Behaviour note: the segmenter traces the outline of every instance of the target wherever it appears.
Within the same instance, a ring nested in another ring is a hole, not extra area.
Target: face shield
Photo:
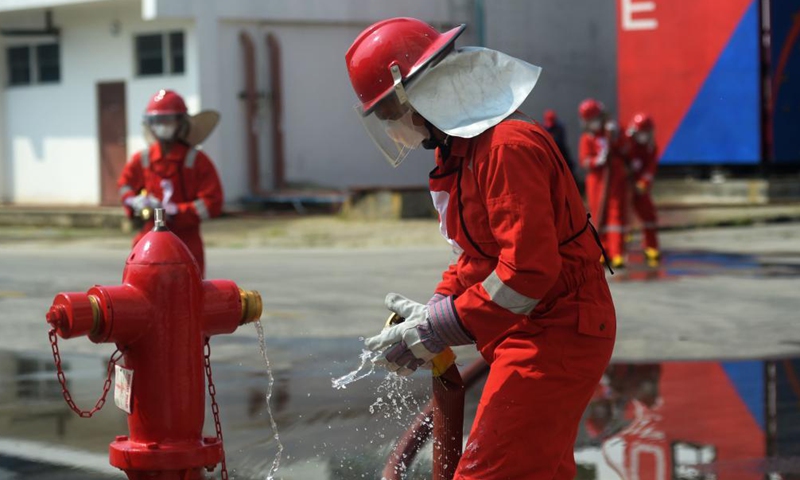
[[[412,150],[420,146],[424,140],[429,139],[430,133],[424,123],[424,119],[411,108],[407,103],[401,104],[396,95],[392,93],[380,102],[365,116],[359,103],[354,108],[370,138],[390,165],[397,167]]]
[[[604,124],[602,118],[598,117],[594,117],[596,118],[591,119],[586,122],[586,129],[591,132],[596,133],[600,132],[603,128]]]
[[[145,124],[147,128],[157,140],[169,142],[174,140],[179,132],[183,119],[181,115],[147,115],[145,118]]]
[[[652,133],[648,131],[639,131],[634,134],[634,138],[637,143],[641,145],[646,145],[650,143],[652,138]]]

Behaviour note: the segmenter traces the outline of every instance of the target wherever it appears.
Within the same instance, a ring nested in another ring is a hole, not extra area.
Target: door
[[[117,181],[123,170],[127,158],[127,147],[126,143],[127,133],[125,86],[124,82],[97,83],[98,115],[98,130],[100,150],[101,205],[119,205],[119,199]]]

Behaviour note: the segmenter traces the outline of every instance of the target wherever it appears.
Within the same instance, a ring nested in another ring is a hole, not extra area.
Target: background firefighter
[[[579,115],[584,128],[579,145],[579,161],[585,172],[585,190],[590,212],[598,225],[603,243],[609,256],[612,268],[622,267],[624,263],[625,243],[625,230],[627,226],[627,173],[623,151],[625,144],[624,139],[619,133],[615,123],[608,120],[608,116],[603,104],[593,99],[587,99],[579,105]]]
[[[393,293],[386,296],[387,307],[407,320],[366,340],[367,348],[381,352],[375,362],[406,376],[429,361],[447,346],[475,343],[491,368],[464,455],[455,474],[455,479],[573,479],[576,471],[573,448],[579,422],[611,356],[616,330],[614,307],[599,259],[601,251],[567,164],[546,130],[516,110],[533,89],[542,69],[495,51],[473,47],[454,50],[453,45],[464,25],[442,34],[419,20],[398,17],[377,23],[364,30],[346,53],[347,68],[360,104],[357,109],[367,130],[388,161],[396,166],[418,145],[436,150],[436,165],[430,176],[431,195],[440,214],[441,231],[461,257],[446,272],[427,306]]]
[[[554,110],[549,109],[544,112],[543,119],[543,126],[553,138],[562,156],[566,161],[575,180],[581,192],[583,188],[581,179],[569,149],[568,144],[566,129]]]
[[[148,232],[153,229],[153,220],[145,213],[157,207],[163,207],[167,215],[168,228],[185,243],[198,263],[201,275],[205,276],[204,250],[199,225],[203,220],[221,215],[223,200],[223,191],[216,169],[208,156],[195,146],[209,136],[220,116],[215,112],[207,111],[194,116],[190,116],[183,98],[171,90],[161,90],[152,97],[147,106],[144,118],[145,135],[150,143],[147,148],[134,154],[125,167],[118,181],[122,202],[129,216],[142,219],[143,226],[132,242],[134,246]]]
[[[658,266],[660,256],[657,232],[657,212],[651,196],[651,191],[658,162],[658,148],[655,142],[654,122],[649,116],[643,113],[637,113],[630,122],[626,135],[628,146],[626,150],[633,188],[632,206],[635,213],[642,223],[643,231],[643,244],[646,260],[650,266]]]

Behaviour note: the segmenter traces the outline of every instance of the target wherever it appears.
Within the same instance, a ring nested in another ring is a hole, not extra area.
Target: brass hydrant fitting
[[[239,288],[242,308],[242,313],[240,325],[243,325],[248,323],[252,323],[259,320],[262,314],[263,308],[262,299],[260,293],[256,291],[246,290]]]

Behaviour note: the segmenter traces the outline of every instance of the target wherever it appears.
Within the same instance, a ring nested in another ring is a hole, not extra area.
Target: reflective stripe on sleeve
[[[483,288],[487,291],[492,301],[498,305],[516,314],[529,314],[536,306],[539,303],[540,299],[531,298],[523,295],[517,292],[501,281],[494,270],[482,283]]]
[[[193,168],[194,165],[197,157],[198,152],[196,149],[192,148],[192,149],[188,151],[186,155],[184,164],[186,168]]]
[[[202,199],[198,199],[193,202],[196,212],[200,219],[205,220],[210,218],[210,216],[205,203]]]
[[[127,185],[123,185],[119,190],[119,196],[122,197],[126,195],[128,193],[133,191],[132,187],[131,187]]]
[[[140,157],[140,161],[141,167],[145,169],[149,167],[149,149],[145,149],[141,151]]]

